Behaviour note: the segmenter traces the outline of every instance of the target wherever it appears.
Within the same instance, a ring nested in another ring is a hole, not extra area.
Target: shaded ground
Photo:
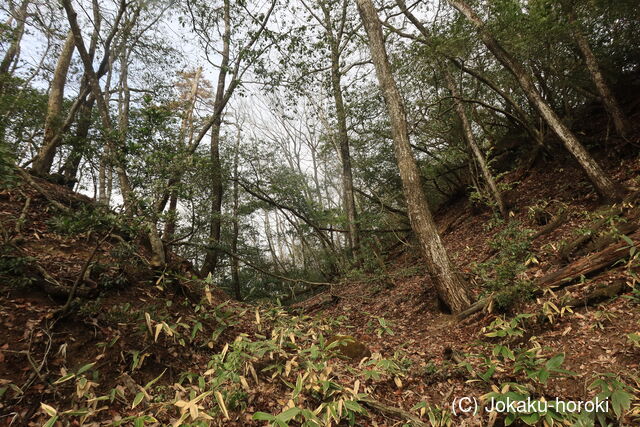
[[[403,425],[409,417],[422,414],[413,406],[424,401],[431,406],[422,416],[425,423],[430,415],[447,414],[455,397],[482,395],[510,381],[527,387],[533,397],[587,400],[598,391],[587,389],[598,373],[614,373],[631,388],[626,392],[637,395],[640,353],[627,336],[640,330],[640,297],[633,298],[636,264],[622,263],[573,283],[567,288],[574,299],[597,285],[620,281],[625,284],[624,297],[554,315],[551,323],[541,308],[546,300],[561,308],[564,290],[512,307],[507,319],[519,312],[536,315],[522,324],[523,335],[503,342],[486,336],[483,329],[501,315],[484,311],[460,322],[441,312],[420,258],[408,243],[387,256],[385,277],[375,275],[358,282],[342,283],[298,305],[296,311],[237,303],[192,277],[183,263],[177,262],[164,275],[151,270],[144,242],[92,209],[104,224],[91,232],[54,209],[37,191],[26,185],[0,193],[0,215],[4,238],[0,311],[0,425],[40,425],[58,416],[58,425],[168,424],[193,421],[194,425],[265,425],[265,421],[253,420],[255,412],[277,414],[299,409],[291,426],[316,417],[346,426],[352,416],[356,425]],[[534,280],[586,255],[577,253],[560,262],[556,253],[562,242],[572,240],[597,217],[598,202],[581,173],[562,159],[520,177],[510,173],[504,180],[517,180],[510,192],[515,221],[535,232],[544,227],[535,212],[541,209],[552,218],[564,209],[568,221],[533,241],[530,252],[535,258],[518,278]],[[497,255],[488,243],[506,226],[498,223],[491,227],[492,215],[488,210],[475,210],[462,198],[436,216],[455,264],[461,267],[479,295],[481,290],[474,265]],[[543,385],[513,371],[514,362],[493,357],[497,372],[485,381],[478,378],[487,369],[478,354],[487,355],[501,342],[514,350],[540,344],[539,355],[547,360],[560,353],[567,355],[562,367],[577,374],[569,378],[553,378]],[[62,320],[57,314],[82,268],[104,233],[113,233],[99,247],[88,272],[79,282],[79,294],[88,301]],[[341,358],[327,338],[338,335],[352,335],[372,350],[371,359]],[[640,164],[636,157],[609,161],[608,168],[617,181],[635,188]],[[88,199],[37,179],[47,194],[78,212],[95,207]],[[488,416],[453,418],[448,425],[485,425]],[[625,419],[628,426],[638,422],[630,411]],[[388,409],[365,402],[373,398]],[[16,220],[25,216],[16,234]],[[57,411],[52,416],[42,402]]]

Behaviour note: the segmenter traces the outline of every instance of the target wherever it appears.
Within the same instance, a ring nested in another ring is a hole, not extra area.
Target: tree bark
[[[485,45],[505,68],[514,75],[526,96],[542,117],[563,143],[567,149],[579,163],[598,192],[604,198],[611,201],[620,200],[622,196],[619,188],[609,178],[601,167],[592,157],[569,128],[565,125],[551,107],[546,103],[536,87],[531,77],[524,67],[519,63],[503,48],[495,37],[491,34],[478,14],[463,0],[448,0],[450,4],[460,12],[476,29],[481,39]]]
[[[86,144],[88,135],[92,122],[92,114],[95,98],[90,95],[88,77],[85,72],[82,78],[79,93],[78,122],[77,121],[76,133],[71,143],[72,149],[60,171],[68,181],[75,180],[76,178]],[[90,58],[93,60],[97,46],[98,39],[102,23],[102,16],[97,0],[92,0],[93,8],[93,23],[94,29],[90,39],[90,43],[88,53]],[[66,127],[61,130],[66,132]],[[60,134],[56,136],[60,138]],[[105,68],[104,72],[108,71]]]
[[[321,6],[323,11],[325,32],[330,46],[330,54],[331,64],[330,71],[332,90],[336,110],[337,130],[339,152],[342,166],[342,181],[343,207],[347,218],[349,247],[352,255],[356,259],[360,243],[360,238],[357,223],[357,213],[355,203],[353,180],[348,132],[346,117],[346,113],[341,82],[342,73],[340,69],[340,50],[341,34],[334,34],[330,11],[328,7],[325,3],[321,2]],[[342,19],[345,20],[346,16],[343,15]]]
[[[49,94],[47,115],[45,121],[45,127],[42,147],[36,156],[32,164],[32,169],[36,174],[41,175],[49,173],[54,159],[56,150],[62,141],[61,137],[54,140],[55,135],[60,132],[62,107],[64,96],[64,89],[75,46],[73,33],[69,32],[57,62]]]
[[[484,179],[489,187],[491,195],[495,202],[501,215],[504,219],[508,219],[508,213],[499,190],[482,151],[476,141],[462,101],[455,82],[451,73],[445,64],[444,69],[445,78],[448,88],[451,93],[457,114],[462,126],[464,137],[473,154],[477,161]]]
[[[384,44],[381,26],[376,10],[371,0],[356,0],[360,15],[368,36],[371,55],[390,118],[396,156],[404,191],[406,197],[411,225],[419,240],[428,271],[433,281],[439,297],[446,306],[454,313],[461,312],[471,304],[466,284],[455,271],[438,233],[423,190],[417,165],[410,145],[406,117],[402,100],[394,79]]]
[[[27,13],[27,8],[31,0],[23,0],[16,14],[16,26],[13,32],[13,39],[2,60],[0,63],[0,76],[8,74],[18,54],[20,45],[24,32],[25,24]]]
[[[236,144],[235,148],[233,168],[233,176],[234,180],[233,185],[233,210],[232,214],[233,218],[231,247],[231,251],[235,254],[238,254],[239,219],[239,195],[238,174],[239,152],[239,147],[241,135],[240,130],[238,126]],[[239,259],[236,257],[232,257],[231,261],[232,285],[235,297],[238,301],[242,300],[239,270]]]
[[[219,149],[222,118],[222,112],[214,118],[211,128],[211,138],[210,153],[212,173],[211,176],[211,213],[209,239],[209,243],[203,266],[203,275],[209,273],[213,274],[216,270],[219,254],[218,246],[221,234],[221,213],[223,193],[222,172],[222,168]],[[230,56],[231,23],[230,10],[230,0],[224,0],[224,26],[222,58],[218,78],[214,103],[214,112],[220,111],[224,102],[227,71],[229,66]]]
[[[606,110],[612,119],[618,135],[622,137],[626,137],[628,131],[627,120],[620,106],[608,85],[599,65],[596,57],[591,48],[588,40],[581,30],[577,21],[573,10],[569,10],[567,13],[569,25],[574,38],[579,49],[584,58],[587,68],[599,94],[602,102]]]

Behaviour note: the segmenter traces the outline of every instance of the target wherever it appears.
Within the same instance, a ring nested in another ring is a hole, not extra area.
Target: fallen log
[[[386,405],[376,400],[369,398],[364,398],[359,401],[367,406],[385,415],[406,420],[414,427],[428,427],[428,424],[424,422],[417,416],[403,409],[396,407]]]
[[[554,220],[549,222],[534,234],[531,238],[532,241],[540,237],[553,231],[565,223],[568,219],[568,213],[565,209],[556,216]]]
[[[611,245],[605,249],[586,257],[582,258],[567,266],[547,275],[542,277],[535,281],[535,285],[539,288],[536,294],[541,293],[543,289],[563,287],[569,285],[572,281],[599,271],[614,264],[619,261],[626,258],[629,254],[629,245],[625,240]],[[486,308],[490,301],[490,297],[479,300],[466,310],[456,315],[454,319],[459,322],[472,315]],[[628,237],[635,243],[640,243],[640,231],[637,231]],[[618,293],[622,292],[621,288]]]
[[[609,284],[597,286],[585,295],[581,297],[572,299],[563,304],[563,305],[571,307],[584,307],[597,304],[610,299],[624,292],[627,287],[625,282],[622,280],[617,280]]]
[[[585,276],[591,274],[611,265],[625,258],[629,255],[629,243],[622,241],[611,245],[600,251],[586,257],[580,259],[567,266],[536,280],[535,284],[541,288],[547,288],[560,287],[568,284],[572,281],[584,275]],[[640,231],[637,231],[628,238],[635,242],[640,242]]]

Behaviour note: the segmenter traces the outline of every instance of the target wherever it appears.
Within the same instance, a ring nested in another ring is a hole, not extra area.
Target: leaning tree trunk
[[[13,31],[12,41],[3,58],[0,62],[0,76],[8,74],[11,69],[11,66],[16,58],[20,49],[20,45],[24,32],[27,10],[30,0],[23,0],[16,14],[16,27]]]
[[[603,105],[612,119],[617,132],[621,137],[625,137],[627,133],[627,120],[621,108],[605,80],[603,73],[586,37],[582,32],[576,20],[574,11],[570,10],[568,13],[568,20],[573,36],[580,51],[583,56],[589,72],[599,94],[600,94]]]
[[[508,213],[502,197],[482,151],[478,145],[475,138],[462,101],[454,80],[445,64],[444,69],[445,78],[448,88],[451,93],[457,114],[462,125],[464,137],[473,154],[477,161],[484,179],[489,187],[491,195],[495,202],[502,217],[508,219]]]
[[[16,14],[16,26],[13,32],[12,41],[0,63],[0,94],[4,93],[5,89],[6,79],[7,79],[20,50],[20,44],[24,33],[26,17],[27,17],[27,10],[30,0],[23,0]],[[2,136],[4,136],[4,129],[2,129]]]
[[[532,79],[523,66],[514,59],[500,44],[494,36],[490,33],[485,24],[476,12],[465,2],[461,0],[447,0],[452,5],[474,25],[482,41],[504,67],[513,74],[528,99],[578,162],[581,166],[600,195],[608,200],[621,200],[621,191],[609,178],[600,166],[592,157],[569,128],[565,125],[551,107],[546,103],[536,87]]]
[[[466,284],[455,271],[438,233],[421,184],[421,179],[415,159],[411,150],[403,102],[393,76],[384,44],[381,26],[376,10],[371,0],[357,0],[360,15],[367,32],[372,59],[389,114],[396,156],[408,208],[411,225],[419,240],[429,273],[433,281],[440,299],[453,312],[459,312],[471,305]]]
[[[64,88],[66,84],[68,72],[71,62],[75,45],[73,33],[69,32],[64,44],[56,65],[48,99],[48,106],[42,147],[41,147],[32,164],[32,168],[35,173],[41,175],[49,173],[54,159],[57,147],[61,144],[63,138],[55,138],[56,134],[61,131],[61,115],[64,96]]]

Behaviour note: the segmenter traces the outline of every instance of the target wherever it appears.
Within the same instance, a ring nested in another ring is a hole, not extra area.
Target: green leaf
[[[93,362],[83,366],[77,371],[76,375],[79,375],[87,371],[92,368],[95,364],[95,362]]]
[[[135,397],[132,404],[132,409],[136,407],[142,401],[144,397],[144,393],[140,392],[138,392]]]
[[[295,407],[287,410],[283,412],[276,416],[276,420],[286,422],[294,418],[299,414],[301,410],[299,408]]]
[[[358,402],[350,400],[345,400],[344,402],[344,406],[348,409],[354,412],[363,413],[366,411],[364,409]]]
[[[166,371],[166,368],[159,376],[152,380],[144,386],[144,389],[147,390],[163,376]]]
[[[53,427],[53,426],[56,422],[58,420],[58,416],[56,415],[55,415],[47,421],[48,422],[44,424],[43,427]]]
[[[634,246],[634,244],[633,240],[628,237],[629,236],[623,235],[621,237],[625,242],[631,246]]]
[[[561,366],[564,361],[565,357],[565,353],[560,353],[555,356],[546,362],[545,366],[546,365],[547,369],[552,370],[556,369]]]
[[[534,425],[539,421],[540,417],[541,416],[537,413],[534,413],[530,414],[521,414],[520,419],[526,423],[528,425]]]
[[[70,373],[60,378],[53,383],[55,385],[63,383],[75,377],[75,375],[74,373]]]
[[[631,395],[623,390],[617,389],[612,393],[611,397],[611,401],[613,409],[617,417],[620,418],[622,414],[623,410],[627,410],[630,408],[631,400]]]
[[[538,378],[541,383],[546,384],[550,376],[550,371],[544,369],[540,371],[539,370]]]
[[[274,421],[276,417],[271,414],[263,412],[257,412],[253,414],[252,418],[255,420],[270,421]]]

